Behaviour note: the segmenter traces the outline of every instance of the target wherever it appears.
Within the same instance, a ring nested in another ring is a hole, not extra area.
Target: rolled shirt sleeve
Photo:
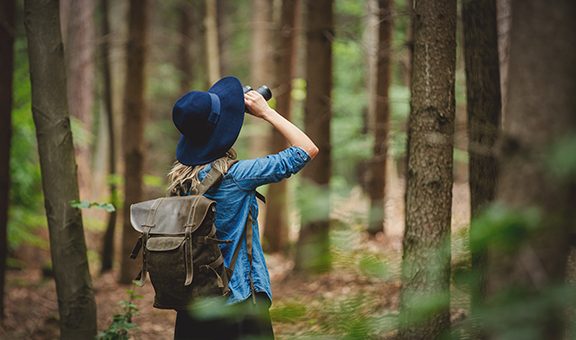
[[[255,159],[238,161],[232,172],[234,180],[241,189],[246,190],[253,190],[262,185],[278,182],[295,174],[303,168],[310,159],[310,157],[305,151],[298,147],[292,146],[278,153]]]

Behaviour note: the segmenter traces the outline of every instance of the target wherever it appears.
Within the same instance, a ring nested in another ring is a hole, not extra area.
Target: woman
[[[216,225],[218,238],[232,240],[231,244],[222,244],[221,248],[226,266],[230,266],[234,249],[240,244],[238,256],[229,284],[230,292],[228,303],[241,309],[233,318],[222,319],[200,320],[184,311],[177,311],[174,339],[235,339],[247,337],[273,338],[273,332],[268,310],[272,300],[270,280],[259,237],[257,217],[258,211],[255,189],[262,185],[279,181],[294,174],[304,167],[308,161],[316,156],[319,150],[306,134],[270,107],[262,96],[254,90],[244,94],[240,81],[234,77],[225,77],[217,82],[207,92],[191,91],[176,102],[173,111],[173,121],[182,135],[177,147],[177,161],[169,175],[171,182],[169,189],[172,195],[186,195],[204,178],[213,165],[226,174],[219,185],[209,190],[205,196],[217,202]],[[236,156],[232,146],[238,137],[246,110],[252,115],[268,122],[292,145],[279,153],[256,159],[231,162]],[[243,234],[247,220],[252,224],[252,262],[250,260]],[[259,313],[251,312],[258,309]]]

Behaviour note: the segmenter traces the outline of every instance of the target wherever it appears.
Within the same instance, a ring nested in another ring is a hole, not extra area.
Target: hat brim
[[[228,150],[232,147],[237,139],[243,124],[245,110],[244,97],[241,81],[234,77],[230,76],[223,78],[214,84],[208,91],[215,94],[219,97],[221,104],[220,116],[212,133],[209,138],[201,143],[195,142],[183,135],[181,135],[176,151],[176,157],[180,163],[191,166],[206,164],[224,156]]]

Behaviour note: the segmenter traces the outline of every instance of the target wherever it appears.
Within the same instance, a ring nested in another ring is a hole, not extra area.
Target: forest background
[[[139,268],[127,257],[137,236],[125,218],[129,204],[164,195],[179,135],[171,120],[171,108],[176,99],[191,89],[205,90],[222,75],[234,75],[253,87],[268,84],[274,95],[271,105],[304,129],[320,147],[322,153],[300,174],[286,183],[260,189],[269,198],[259,217],[275,298],[271,313],[278,338],[325,336],[337,338],[459,338],[500,337],[512,339],[569,338],[575,334],[572,248],[576,168],[574,103],[576,46],[573,36],[575,5],[566,0],[548,5],[536,1],[285,0],[127,1],[87,0],[25,2],[4,0],[0,9],[1,112],[0,237],[1,338],[79,338],[109,329],[114,313],[139,314],[113,324],[136,338],[171,338],[175,313],[151,309],[151,285],[133,290],[130,283]],[[43,157],[51,146],[42,125],[42,91],[70,118],[75,152],[55,161],[77,163],[77,169],[55,170]],[[265,124],[248,115],[236,146],[240,159],[259,157],[284,148],[284,142]],[[72,254],[84,254],[71,263],[66,260],[67,242],[44,209],[55,201],[69,202],[63,211],[82,217],[72,224],[81,237],[71,237]],[[74,283],[58,280],[62,272],[53,266],[57,262],[80,269],[75,282],[95,287],[82,298],[96,300],[93,307],[68,301]],[[63,44],[63,53],[43,59],[45,41]],[[80,308],[83,321],[76,323],[67,309]]]

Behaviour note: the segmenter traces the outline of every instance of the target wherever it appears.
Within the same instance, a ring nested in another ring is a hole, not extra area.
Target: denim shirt
[[[255,292],[264,292],[272,302],[270,277],[267,269],[259,235],[258,218],[258,205],[256,200],[255,189],[259,186],[280,181],[300,171],[310,159],[309,155],[299,147],[290,147],[278,153],[255,159],[239,161],[232,166],[219,185],[209,190],[205,195],[209,199],[216,201],[216,221],[217,235],[218,239],[232,240],[232,243],[220,244],[224,259],[225,265],[229,267],[236,246],[242,241],[232,277],[229,283],[230,291],[228,303],[240,302],[249,298],[251,294],[249,277],[250,268],[245,239],[242,237],[249,211],[252,213],[253,248],[252,274]],[[199,179],[203,180],[210,169],[210,164],[199,173]]]

